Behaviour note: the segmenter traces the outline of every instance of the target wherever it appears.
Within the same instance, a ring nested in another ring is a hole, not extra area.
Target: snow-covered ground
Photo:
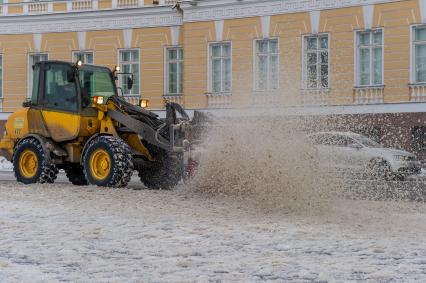
[[[85,282],[256,282],[260,281],[313,282],[323,281],[334,282],[362,281],[371,282],[426,282],[426,205],[422,203],[357,201],[342,200],[334,201],[320,211],[278,212],[267,212],[244,202],[230,199],[209,198],[188,192],[182,187],[172,191],[148,191],[134,181],[128,189],[102,189],[94,187],[75,187],[67,184],[22,186],[10,181],[0,181],[0,282],[53,282],[62,281]]]

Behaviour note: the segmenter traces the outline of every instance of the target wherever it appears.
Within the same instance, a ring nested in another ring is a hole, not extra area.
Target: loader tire
[[[184,168],[182,155],[176,154],[163,153],[163,156],[161,160],[161,166],[157,167],[149,168],[142,168],[139,172],[139,176],[143,184],[148,188],[154,190],[170,190],[174,188],[183,178]]]
[[[118,188],[127,186],[133,173],[133,166],[131,150],[127,144],[123,140],[109,136],[101,136],[92,140],[85,151],[83,157],[84,174],[87,180],[90,184],[105,187],[113,187]]]
[[[51,163],[47,158],[43,149],[39,141],[34,138],[29,138],[20,142],[15,149],[13,159],[14,174],[18,182],[25,184],[44,183],[54,183],[57,177],[59,171],[55,164]]]
[[[74,165],[64,169],[67,177],[70,182],[74,185],[79,186],[85,186],[89,184],[85,176],[84,172],[84,168],[80,165]]]

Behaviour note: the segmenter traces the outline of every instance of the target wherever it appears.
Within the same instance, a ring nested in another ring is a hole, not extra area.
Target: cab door
[[[44,121],[52,139],[58,142],[72,140],[78,136],[80,128],[80,101],[76,84],[73,74],[73,67],[70,65],[65,63],[51,62],[44,63],[41,82],[42,96],[42,110],[41,110]]]

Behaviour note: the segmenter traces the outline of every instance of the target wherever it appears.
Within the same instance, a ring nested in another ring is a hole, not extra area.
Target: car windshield
[[[366,147],[375,148],[382,148],[382,145],[376,142],[369,138],[362,136],[361,136],[354,138],[354,139]]]
[[[109,69],[103,67],[99,67],[87,65],[85,65],[79,69],[79,78],[83,96],[85,99],[89,99],[90,102],[94,96],[102,96],[109,97],[115,95],[116,91],[114,83]]]

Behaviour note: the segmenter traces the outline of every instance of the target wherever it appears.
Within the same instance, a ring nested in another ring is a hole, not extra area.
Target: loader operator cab
[[[69,112],[78,112],[78,90],[73,78],[72,72],[73,72],[71,65],[65,63],[53,62],[42,62],[44,63],[39,63],[34,66],[33,86],[31,102],[31,106],[36,107],[41,107],[54,110]]]
[[[106,98],[117,94],[115,82],[115,75],[106,67],[87,65],[80,66],[64,62],[52,61],[45,61],[34,64],[33,86],[31,102],[24,105],[25,106],[39,107],[60,111],[77,113],[86,108],[91,106],[94,96],[102,96]]]

